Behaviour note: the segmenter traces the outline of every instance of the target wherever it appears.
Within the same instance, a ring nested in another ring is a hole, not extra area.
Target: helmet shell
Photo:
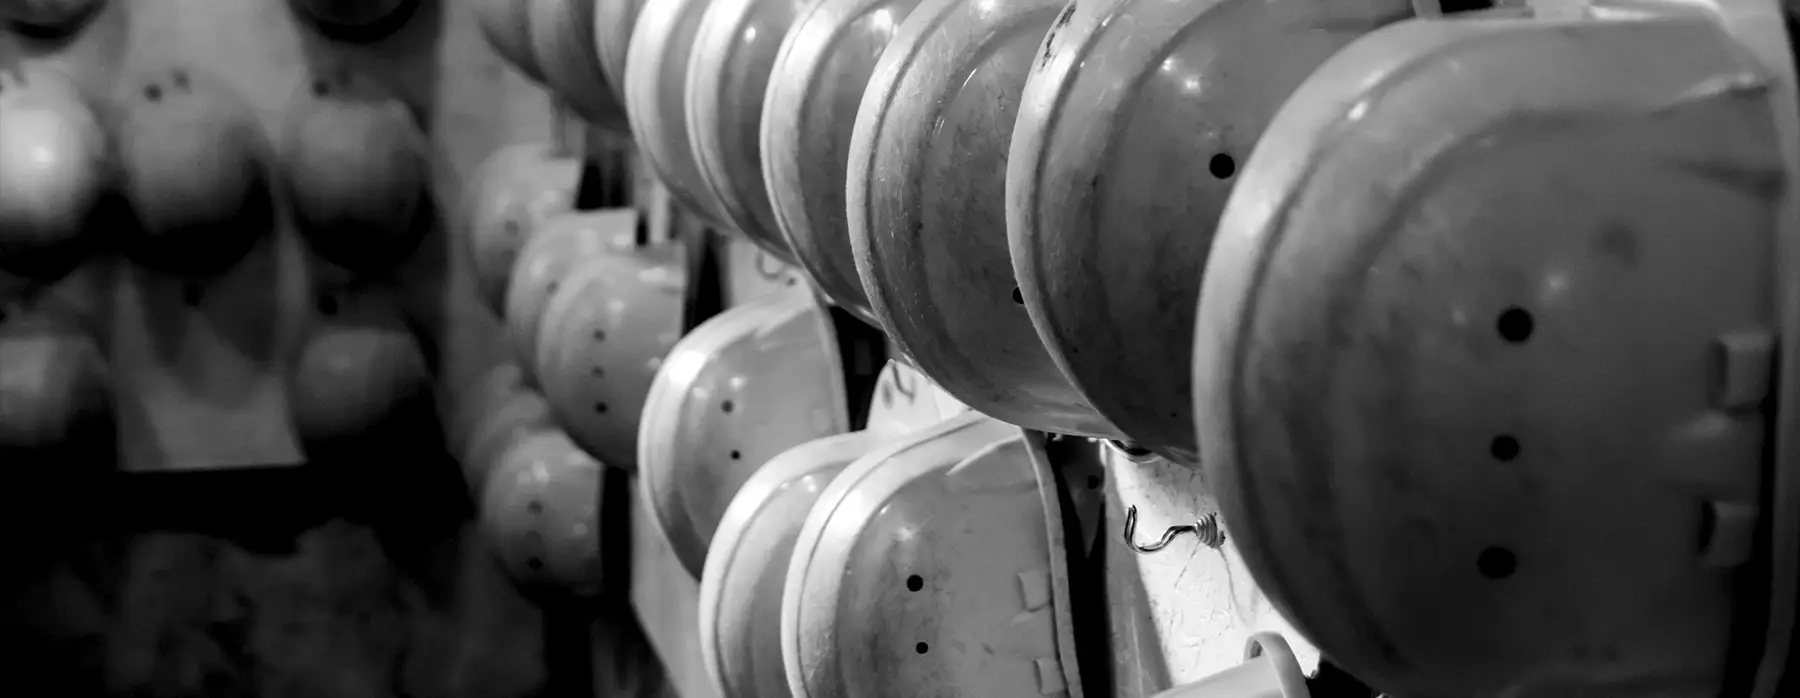
[[[848,414],[837,353],[826,314],[808,289],[797,287],[731,309],[704,322],[678,342],[657,373],[645,405],[638,438],[639,487],[643,503],[688,573],[700,576],[708,546],[731,499],[745,480],[770,458],[793,446],[848,430]]]
[[[638,16],[627,55],[625,97],[631,120],[633,138],[646,160],[676,201],[709,224],[726,225],[730,221],[723,206],[704,181],[697,155],[687,127],[687,76],[692,52],[703,16],[712,0],[659,0],[646,4]]]
[[[597,257],[567,277],[547,304],[536,345],[535,372],[564,429],[577,444],[609,466],[636,470],[639,423],[652,382],[665,357],[682,335],[687,271],[678,245],[633,248]]]
[[[1087,436],[1118,436],[1117,429],[1089,406],[1050,358],[1019,299],[1006,241],[1004,195],[1006,160],[1014,118],[1029,66],[1038,59],[1040,42],[1063,8],[1062,0],[925,0],[916,8],[878,62],[862,102],[852,136],[847,185],[847,207],[855,262],[873,311],[899,351],[947,391],[976,410],[1024,427]]]
[[[1561,696],[1604,692],[1715,695],[1726,679],[1746,562],[1770,439],[1767,341],[1778,326],[1776,265],[1792,158],[1779,141],[1770,85],[1794,80],[1756,61],[1709,16],[1686,12],[1665,15],[1403,22],[1366,36],[1326,62],[1273,119],[1227,205],[1203,280],[1193,371],[1202,460],[1251,573],[1294,626],[1349,672],[1396,695]]]
[[[781,44],[797,14],[815,0],[712,0],[704,13],[689,60],[686,78],[685,120],[702,179],[714,199],[721,203],[728,222],[760,247],[784,261],[793,260],[772,211],[768,189],[764,185],[760,138],[765,95]]]
[[[1318,65],[1362,33],[1412,14],[1410,0],[1329,3],[1325,0],[1197,0],[1114,0],[1077,3],[1048,37],[1026,83],[1007,159],[1007,222],[1011,259],[1024,306],[1050,357],[1089,402],[1137,445],[1197,466],[1188,371],[1200,277],[1215,227],[1239,168],[1275,111]]]
[[[878,449],[847,467],[819,497],[797,537],[783,592],[781,646],[794,697],[959,695],[996,697],[1081,696],[1081,685],[1073,651],[1061,509],[1053,476],[1021,430],[972,411]]]
[[[763,107],[761,138],[762,167],[775,219],[791,256],[827,298],[870,324],[878,324],[858,275],[847,229],[845,188],[850,145],[858,109],[878,59],[918,0],[819,0],[797,18],[778,54]]]

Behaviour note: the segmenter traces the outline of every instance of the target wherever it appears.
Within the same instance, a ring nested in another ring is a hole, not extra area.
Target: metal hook
[[[1207,547],[1216,549],[1222,546],[1226,540],[1226,535],[1219,522],[1217,512],[1209,513],[1193,524],[1173,526],[1166,529],[1158,541],[1148,545],[1141,545],[1136,542],[1135,537],[1137,518],[1137,507],[1133,505],[1127,508],[1123,531],[1123,538],[1127,545],[1140,554],[1159,551],[1165,548],[1178,536],[1184,533],[1192,533],[1198,536],[1201,543]]]
[[[756,252],[756,256],[754,262],[757,273],[766,280],[780,280],[786,270],[786,265],[780,261],[772,259],[765,251],[759,248]]]
[[[897,367],[890,375],[895,390],[901,395],[910,400],[916,400],[918,395],[918,388],[916,377],[910,386],[903,384],[901,376],[909,373]]]

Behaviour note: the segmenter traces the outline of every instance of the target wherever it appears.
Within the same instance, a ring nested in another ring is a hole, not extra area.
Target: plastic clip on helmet
[[[825,312],[806,287],[795,287],[713,316],[677,343],[656,376],[647,400],[639,431],[639,495],[685,569],[697,577],[702,570],[708,545],[729,502],[744,481],[770,458],[793,446],[847,430],[848,414],[836,348]]]
[[[1244,558],[1270,599],[1329,657],[1375,687],[1399,696],[1793,695],[1793,676],[1779,686],[1791,655],[1800,546],[1797,374],[1797,125],[1793,59],[1779,4],[1768,0],[1729,0],[1710,5],[1631,3],[1629,12],[1575,5],[1526,16],[1402,22],[1369,35],[1326,62],[1277,114],[1240,176],[1205,271],[1193,366],[1201,458]]]
[[[878,324],[858,275],[848,233],[845,193],[850,144],[858,108],[878,58],[919,0],[819,0],[795,21],[779,52],[765,98],[761,134],[762,167],[774,216],[792,257],[826,297],[868,323]]]
[[[729,222],[723,207],[704,182],[695,150],[686,128],[687,98],[686,82],[690,56],[704,13],[712,0],[659,0],[645,4],[638,17],[627,54],[625,94],[635,142],[670,194],[691,213],[717,226]]]
[[[686,125],[704,183],[733,226],[761,248],[789,263],[793,258],[775,218],[763,177],[763,165],[759,146],[765,95],[779,50],[796,16],[815,0],[711,0],[698,29],[686,76]]]
[[[599,256],[618,253],[630,249],[635,239],[638,216],[634,209],[579,211],[552,219],[528,241],[516,260],[507,291],[504,316],[510,338],[519,361],[528,368],[527,377],[536,384],[535,370],[536,344],[546,304],[565,278]]]
[[[819,497],[795,541],[783,596],[781,646],[789,684],[797,698],[956,695],[991,697],[1082,695],[1074,648],[1061,506],[1047,461],[1033,456],[1040,437],[971,411],[875,451],[845,468]]]
[[[631,36],[639,13],[650,0],[595,0],[594,41],[601,69],[620,104],[624,104],[625,68]]]
[[[565,278],[546,306],[536,345],[535,372],[561,424],[575,442],[609,466],[636,471],[639,421],[653,380],[669,351],[682,336],[687,271],[680,244],[641,245],[596,257]]]
[[[532,0],[528,11],[529,33],[533,51],[545,78],[546,86],[573,111],[588,123],[619,133],[630,133],[628,113],[601,68],[595,40],[595,0]]]
[[[1049,35],[1026,83],[1007,162],[1007,227],[1020,296],[1050,356],[1083,397],[1137,444],[1192,466],[1198,463],[1188,371],[1200,269],[1238,169],[1277,107],[1319,64],[1360,34],[1413,14],[1409,0],[1330,3],[1323,0],[1112,0],[1075,3]]]
[[[569,211],[574,204],[575,189],[582,169],[580,160],[559,154],[550,146],[536,143],[506,146],[492,154],[473,178],[467,197],[471,206],[467,223],[466,244],[476,291],[492,311],[503,312],[506,292],[515,262],[525,244],[546,220]]]
[[[703,664],[726,698],[778,698],[790,695],[781,650],[780,626],[782,595],[794,542],[818,495],[840,470],[883,444],[937,424],[961,411],[911,368],[891,361],[880,375],[866,430],[827,437],[796,446],[769,460],[746,480],[732,499],[709,546],[699,591],[700,644]]]
[[[851,142],[847,187],[849,228],[858,271],[875,315],[900,352],[962,402],[996,418],[1030,428],[1087,436],[1118,437],[1117,429],[1088,405],[1048,356],[1019,299],[1007,248],[1003,196],[1005,162],[1016,107],[1030,65],[1038,59],[1040,41],[1056,20],[1063,0],[924,0],[903,23],[896,38],[881,56],[860,107]]]

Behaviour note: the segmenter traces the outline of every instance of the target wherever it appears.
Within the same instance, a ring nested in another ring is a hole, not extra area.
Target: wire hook
[[[784,275],[787,269],[786,265],[778,260],[774,259],[763,250],[758,247],[754,260],[755,270],[763,279],[773,281],[780,280]]]
[[[1216,512],[1207,514],[1193,524],[1172,526],[1165,530],[1157,542],[1146,545],[1136,543],[1137,506],[1128,506],[1123,529],[1123,538],[1127,545],[1139,553],[1149,553],[1159,551],[1167,547],[1178,536],[1185,533],[1194,533],[1203,545],[1216,549],[1222,546],[1226,540],[1226,535],[1220,523]]]

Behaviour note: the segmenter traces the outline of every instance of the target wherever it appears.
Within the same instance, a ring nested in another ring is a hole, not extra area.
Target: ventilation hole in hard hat
[[[183,285],[181,293],[184,303],[189,306],[196,306],[200,303],[203,294],[200,285],[196,283],[188,283]]]
[[[729,400],[722,401],[721,408],[724,413],[732,413],[735,407],[733,401]]]
[[[609,408],[606,402],[597,402],[592,409],[598,414],[607,414]]]
[[[929,645],[924,642],[920,642],[915,645],[915,652],[919,654],[926,654],[929,650]]]
[[[1534,330],[1534,319],[1529,311],[1516,307],[1511,307],[1502,312],[1497,321],[1497,329],[1502,338],[1511,343],[1521,343],[1529,339]]]
[[[1506,435],[1494,437],[1490,444],[1490,453],[1497,460],[1504,462],[1509,462],[1517,458],[1521,451],[1521,446],[1516,438]]]
[[[145,98],[152,102],[158,102],[162,97],[162,91],[160,86],[152,84],[145,87],[144,94]]]
[[[1023,300],[1022,293],[1019,287],[1015,287],[1012,291],[1011,295],[1013,302],[1023,305]]]
[[[1235,175],[1236,165],[1234,158],[1225,153],[1217,153],[1210,158],[1208,166],[1209,172],[1218,179],[1227,179]]]
[[[540,515],[543,511],[543,506],[541,501],[533,500],[528,503],[526,508],[528,512],[533,515]]]
[[[906,581],[906,585],[909,591],[916,592],[920,591],[923,586],[923,580],[921,576],[917,575],[910,575]]]
[[[315,307],[320,314],[326,316],[334,316],[338,311],[338,305],[336,299],[329,295],[321,294],[315,301]]]
[[[741,451],[733,449],[729,453],[729,457],[733,460],[737,460],[741,459]]]
[[[1508,578],[1516,572],[1517,564],[1517,558],[1513,552],[1503,547],[1490,547],[1480,553],[1477,560],[1477,568],[1484,577],[1495,580]]]

